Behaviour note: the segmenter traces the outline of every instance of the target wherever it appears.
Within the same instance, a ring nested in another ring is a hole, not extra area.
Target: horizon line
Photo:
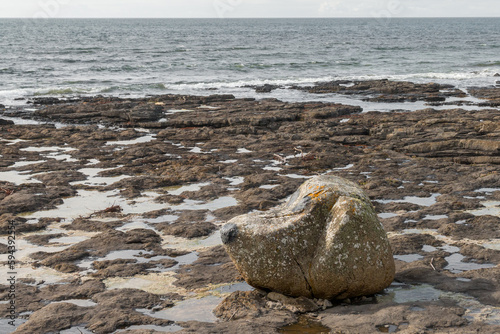
[[[4,17],[0,16],[0,19],[25,19],[42,20],[75,19],[216,19],[220,20],[245,19],[439,19],[462,18],[500,18],[500,16],[395,16],[387,17],[365,16],[341,16],[337,17],[319,16],[297,17],[60,17],[44,18],[22,17]]]

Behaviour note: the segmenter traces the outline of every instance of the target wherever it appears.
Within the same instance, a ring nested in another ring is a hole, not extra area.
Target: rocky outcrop
[[[151,98],[137,99],[132,101],[127,99],[98,97],[83,99],[84,103],[75,103],[75,101],[59,101],[52,103],[44,103],[45,107],[35,111],[32,115],[44,120],[57,120],[68,121],[75,124],[88,124],[92,123],[115,124],[130,127],[137,126],[160,129],[173,128],[201,128],[205,127],[220,128],[233,127],[241,125],[272,127],[281,122],[294,122],[311,117],[324,119],[337,117],[361,112],[363,108],[332,103],[285,103],[276,99],[266,99],[258,101],[252,98],[238,99],[231,95],[194,96],[176,95],[162,95]],[[16,114],[12,116],[21,116]]]
[[[319,82],[312,86],[293,86],[292,89],[296,89],[316,94],[328,94],[333,93],[347,95],[352,95],[369,96],[365,100],[373,102],[396,102],[415,101],[438,102],[445,101],[447,97],[465,97],[466,93],[449,85],[442,85],[435,83],[418,84],[404,81],[392,81],[385,79],[380,80],[353,81],[345,80],[341,80],[325,82]]]
[[[318,176],[304,183],[285,204],[263,213],[259,212],[236,217],[227,223],[221,230],[221,237],[227,251],[247,282],[257,288],[268,289],[292,296],[304,296],[309,298],[340,299],[373,294],[387,287],[393,280],[395,268],[391,250],[385,231],[380,223],[367,195],[352,182],[334,176]]]

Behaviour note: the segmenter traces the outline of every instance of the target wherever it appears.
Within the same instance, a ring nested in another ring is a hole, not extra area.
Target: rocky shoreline
[[[35,98],[33,108],[0,108],[0,251],[5,257],[8,225],[16,222],[18,271],[16,309],[23,323],[14,333],[34,333],[42,330],[65,333],[157,333],[177,330],[181,333],[294,332],[306,331],[343,333],[397,332],[404,333],[496,333],[500,331],[500,174],[500,88],[491,87],[462,90],[433,84],[420,85],[385,81],[364,82],[335,82],[308,87],[291,87],[317,93],[356,94],[374,102],[426,101],[430,108],[412,112],[371,112],[356,106],[317,102],[286,103],[275,99],[237,99],[230,95],[197,96],[167,95],[137,99],[101,97],[65,99]],[[308,177],[325,174],[339,175],[361,186],[370,197],[389,237],[396,261],[396,279],[389,289],[372,297],[337,302],[292,299],[254,290],[245,284],[221,245],[218,229],[233,216],[274,207],[290,195]],[[0,285],[0,301],[8,302],[8,285]],[[38,124],[16,124],[10,121],[24,118]],[[461,105],[477,105],[477,110],[452,109]],[[433,110],[434,105],[451,106],[448,110]],[[7,319],[8,311],[2,307],[0,318]],[[264,92],[274,87],[256,87]],[[185,316],[199,311],[193,319]]]

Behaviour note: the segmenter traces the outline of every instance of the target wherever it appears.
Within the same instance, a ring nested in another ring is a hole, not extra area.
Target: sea
[[[489,86],[497,84],[500,78],[494,75],[500,73],[500,18],[390,18],[312,19],[0,19],[0,104],[15,105],[26,103],[28,98],[46,96],[65,97],[101,95],[142,97],[157,94],[192,94],[196,95],[233,94],[237,97],[276,98],[286,101],[321,100],[348,103],[350,98],[333,94],[315,95],[295,90],[279,89],[269,93],[257,93],[250,86],[268,84],[281,85],[285,88],[291,85],[312,85],[317,82],[336,80],[353,80],[386,79],[451,84],[462,89],[474,86]]]

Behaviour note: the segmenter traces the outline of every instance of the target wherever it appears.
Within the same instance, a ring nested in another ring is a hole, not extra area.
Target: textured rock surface
[[[307,181],[291,197],[287,203],[263,213],[258,212],[236,217],[230,221],[221,229],[221,237],[229,254],[248,283],[258,288],[268,289],[289,295],[331,299],[341,299],[358,296],[373,294],[389,286],[394,277],[395,268],[391,249],[385,232],[379,221],[367,195],[352,182],[333,176],[319,176]]]

